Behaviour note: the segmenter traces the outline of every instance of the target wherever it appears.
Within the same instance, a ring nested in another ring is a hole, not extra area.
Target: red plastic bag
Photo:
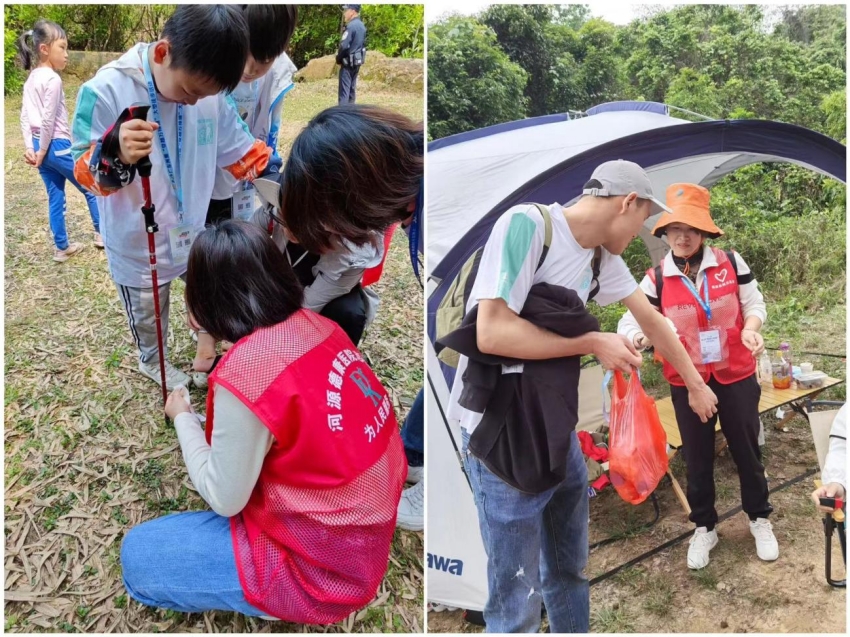
[[[640,504],[652,493],[667,470],[666,434],[661,424],[654,400],[645,393],[637,373],[632,373],[628,384],[621,372],[615,371],[609,428],[609,473],[613,486],[624,500],[633,504]]]

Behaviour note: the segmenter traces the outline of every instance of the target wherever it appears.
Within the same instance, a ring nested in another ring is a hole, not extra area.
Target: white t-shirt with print
[[[519,314],[533,285],[540,283],[547,283],[573,289],[586,304],[592,278],[592,262],[595,250],[581,247],[575,239],[564,216],[562,206],[553,203],[549,208],[552,225],[552,239],[546,258],[538,271],[537,266],[544,247],[545,222],[538,208],[532,204],[512,207],[497,220],[483,251],[478,271],[466,310],[471,310],[480,300],[502,298],[511,310]],[[599,305],[604,306],[624,299],[635,291],[638,285],[622,258],[611,254],[603,249],[598,280],[600,288],[594,299]],[[458,404],[463,384],[462,378],[468,363],[468,358],[461,355],[449,402],[448,417],[461,421],[459,425],[471,434],[480,422],[483,415],[463,408]],[[515,367],[502,373],[521,371]]]

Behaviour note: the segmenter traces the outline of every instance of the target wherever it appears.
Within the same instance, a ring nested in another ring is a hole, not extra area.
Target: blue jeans
[[[39,171],[48,193],[50,226],[54,239],[55,246],[60,250],[68,248],[69,243],[65,223],[66,203],[65,184],[67,180],[85,196],[94,227],[95,232],[99,232],[99,214],[96,198],[79,184],[73,175],[74,163],[71,154],[71,142],[66,139],[52,139]],[[38,152],[40,148],[38,137],[33,137],[34,150]]]
[[[152,520],[132,528],[124,538],[121,549],[121,562],[124,585],[130,596],[145,605],[185,612],[202,612],[210,610],[234,611],[251,616],[260,616],[265,614],[247,602],[239,580],[232,543],[229,518],[222,517],[211,511],[200,511],[174,514]]]
[[[577,436],[573,432],[566,468],[566,478],[561,484],[540,494],[528,494],[518,491],[490,472],[480,460],[468,452],[469,435],[462,429],[463,461],[471,483],[484,545],[488,558],[488,579],[489,595],[484,611],[487,632],[504,633],[539,633],[541,621],[541,603],[545,604],[552,633],[586,633],[589,629],[589,583],[584,573],[588,558],[588,534],[589,506],[587,488],[587,471]]]
[[[424,391],[422,388],[417,395],[406,418],[401,431],[401,435],[404,446],[408,464],[410,466],[417,467],[424,466]]]

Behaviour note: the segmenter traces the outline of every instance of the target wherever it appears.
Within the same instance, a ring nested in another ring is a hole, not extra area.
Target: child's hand
[[[144,120],[132,119],[122,124],[119,130],[119,140],[120,148],[118,158],[126,165],[134,164],[151,153],[154,133],[158,128],[158,124]]]
[[[189,402],[189,397],[188,390],[181,385],[175,388],[168,397],[165,407],[165,414],[173,421],[179,413],[191,413],[191,406]]]
[[[32,166],[36,166],[36,156],[35,151],[31,149],[27,149],[25,153],[25,159],[26,163]]]
[[[38,151],[35,155],[35,159],[34,166],[38,169],[42,164],[47,152],[46,149]]]

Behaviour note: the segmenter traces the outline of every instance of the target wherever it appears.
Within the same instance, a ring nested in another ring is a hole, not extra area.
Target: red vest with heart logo
[[[712,247],[718,265],[707,268],[704,272],[703,286],[709,285],[709,301],[712,317],[710,325],[705,312],[684,281],[684,275],[677,274],[665,278],[660,301],[662,314],[673,322],[677,329],[679,338],[704,381],[708,382],[711,375],[722,384],[730,384],[744,379],[755,373],[756,362],[750,351],[741,341],[741,334],[744,324],[738,292],[739,288],[735,271],[725,252]],[[702,364],[700,340],[700,331],[714,329],[719,331],[722,361],[708,364]],[[673,366],[665,360],[662,373],[671,385],[684,386],[684,382]],[[704,287],[699,290],[704,296]]]
[[[206,431],[207,442],[212,444],[215,386],[222,385],[241,400],[275,436],[247,506],[229,520],[239,578],[247,601],[267,614],[291,622],[317,624],[335,623],[371,602],[386,572],[400,497],[407,471],[407,463],[390,397],[343,330],[334,322],[302,308],[281,324],[258,330],[237,342],[209,377]]]

